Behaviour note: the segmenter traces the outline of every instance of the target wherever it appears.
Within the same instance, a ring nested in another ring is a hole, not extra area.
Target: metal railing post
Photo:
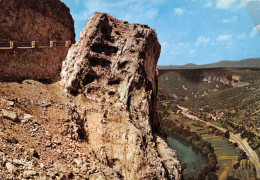
[[[50,41],[50,47],[53,48],[54,46],[54,41]]]
[[[14,47],[14,42],[12,41],[10,41],[10,49],[13,49]]]
[[[48,47],[52,48],[57,46],[58,47],[70,47],[71,45],[71,41],[59,41],[57,42],[53,41],[49,41],[49,45],[46,44],[48,43],[37,42],[39,41],[24,42],[20,42],[11,41],[7,42],[4,42],[0,43],[0,49],[7,49],[5,50],[18,48],[20,49],[24,49],[33,48],[33,49],[37,48]]]
[[[34,41],[31,42],[31,47],[34,48],[36,47],[36,42]]]

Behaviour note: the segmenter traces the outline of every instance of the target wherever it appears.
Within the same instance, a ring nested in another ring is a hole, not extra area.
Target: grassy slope
[[[180,103],[184,106],[188,108],[193,112],[198,115],[203,119],[208,119],[208,113],[224,112],[224,116],[216,122],[214,122],[236,134],[239,133],[241,134],[242,138],[247,138],[247,140],[252,149],[254,149],[259,158],[260,156],[260,144],[259,131],[258,129],[260,125],[260,83],[255,83],[250,85],[242,87],[229,89],[223,91],[217,92],[207,96]]]
[[[229,121],[234,124],[242,125],[256,133],[256,129],[260,124],[259,118],[260,116],[260,83],[255,83],[250,85],[241,87],[233,88],[213,93],[213,94],[195,99],[190,100],[180,103],[185,107],[189,108],[193,112],[199,114],[201,111],[205,113],[224,112],[224,116],[223,120]]]
[[[215,69],[204,69],[182,70],[159,70],[159,92],[170,97],[171,99],[175,95],[182,99],[186,96],[190,98],[194,97],[196,93],[196,95],[201,95],[205,92],[210,93],[215,90],[213,89],[221,90],[233,87],[229,84],[224,84],[218,81],[213,81],[209,83],[202,80],[206,77],[217,77],[231,81],[232,81],[232,75],[242,76],[240,82],[246,82],[251,83],[251,82],[260,80],[260,68],[250,69],[238,68],[240,69],[234,68],[219,68]]]

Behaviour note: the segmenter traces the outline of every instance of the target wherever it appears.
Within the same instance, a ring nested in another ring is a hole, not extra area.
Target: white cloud
[[[213,6],[213,2],[210,1],[203,6],[205,8],[209,8]]]
[[[234,9],[232,10],[238,10],[239,8],[243,8],[251,1],[260,1],[258,0],[216,0],[216,8],[219,9],[227,9],[225,10],[232,8]]]
[[[183,15],[185,13],[186,9],[184,8],[174,8],[174,13],[176,13],[178,15]]]
[[[252,38],[256,36],[258,35],[256,34],[260,34],[260,23],[259,25],[255,26],[252,30],[249,36]]]
[[[231,39],[231,35],[221,35],[217,37],[217,41],[226,41],[230,39]]]
[[[188,47],[190,44],[189,43],[181,42],[177,44],[180,46],[183,47]]]
[[[245,33],[243,33],[238,35],[237,34],[237,39],[240,40],[245,40],[247,37]]]
[[[146,19],[144,20],[151,19],[157,17],[158,13],[157,5],[165,3],[165,0],[123,0],[125,1],[117,0],[113,1],[103,0],[85,1],[87,0],[75,0],[85,5],[85,10],[78,12],[74,12],[73,16],[75,20],[86,21],[90,16],[94,14],[94,12],[106,12],[119,19],[125,19],[125,20],[137,23],[141,23],[140,21]]]
[[[228,9],[236,2],[238,1],[236,0],[217,0],[216,7],[218,9]]]
[[[228,19],[224,19],[223,18],[222,23],[229,23],[233,21],[236,21],[237,20],[237,16],[232,16],[234,17]]]
[[[188,52],[190,56],[195,56],[196,54],[196,49],[192,49],[188,51]]]
[[[163,53],[165,53],[169,51],[169,48],[170,46],[168,42],[165,41],[161,43],[162,54]]]
[[[252,0],[241,0],[240,4],[239,4],[238,8],[242,8],[246,6],[248,3],[249,2]]]
[[[202,36],[199,36],[197,39],[196,43],[194,44],[197,46],[201,46],[205,47],[210,41],[210,39]]]
[[[187,49],[191,46],[190,45],[189,43],[182,42],[178,42],[180,43],[173,43],[171,47],[169,48],[171,49],[170,52],[171,55],[179,55],[187,53],[186,50]],[[167,43],[166,45],[163,45],[167,47]]]
[[[111,1],[105,0],[92,0],[94,1],[86,0],[75,0],[75,3],[79,3],[78,5],[84,6],[79,10],[75,9],[77,8],[72,8],[71,12],[73,17],[75,21],[75,30],[78,35],[87,21],[95,12],[104,12],[108,13],[118,19],[128,21],[131,23],[148,24],[152,24],[150,23],[154,18],[158,18],[158,6],[167,2],[167,0],[123,0],[125,1],[119,0],[115,0]],[[65,0],[68,1],[70,0]]]
[[[145,14],[145,16],[149,19],[154,19],[158,14],[158,9],[152,9],[148,10]]]

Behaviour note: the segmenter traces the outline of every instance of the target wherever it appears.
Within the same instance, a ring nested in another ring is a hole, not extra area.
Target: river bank
[[[182,174],[184,179],[195,177],[200,173],[204,166],[208,163],[208,159],[207,155],[203,154],[202,151],[197,148],[193,145],[177,134],[172,132],[168,132],[167,134],[171,134],[167,136],[167,141],[170,147],[176,150],[177,155],[182,167]]]
[[[229,132],[224,128],[210,122],[205,121],[198,118],[197,116],[190,114],[188,109],[178,105],[176,106],[181,110],[181,114],[193,121],[197,121],[198,122],[206,125],[212,128],[214,128],[218,130],[223,133],[223,134],[228,132],[229,139],[228,140],[233,143],[236,143],[240,149],[244,151],[251,162],[255,166],[255,170],[252,171],[256,171],[256,177],[259,178],[260,178],[260,165],[259,160],[257,155],[249,145],[247,141],[246,140],[241,138],[240,136],[236,134],[236,135],[230,132]],[[236,159],[239,157],[233,156],[226,156],[224,159],[228,159],[232,160],[231,166],[234,166],[237,161]],[[224,171],[225,174],[227,174],[226,170],[227,171],[228,166],[227,166]],[[245,173],[249,176],[251,176],[251,174]],[[220,159],[222,159],[223,160],[223,158],[217,158]],[[229,152],[231,151],[226,151]]]
[[[162,128],[167,129],[173,132],[180,134],[195,146],[200,145],[196,139],[201,138],[204,142],[204,144],[212,144],[213,153],[216,157],[216,162],[215,171],[207,174],[210,175],[211,179],[217,179],[226,180],[227,178],[251,180],[255,180],[256,176],[254,166],[248,159],[244,152],[239,149],[238,145],[230,142],[228,138],[226,138],[224,133],[217,129],[213,127],[199,121],[194,120],[187,117],[182,114],[180,109],[178,109],[176,103],[171,101],[164,100],[158,103],[159,117]],[[209,157],[209,153],[205,152],[206,148],[201,148],[202,152],[204,151]],[[209,170],[209,168],[205,168],[204,172]],[[193,134],[193,136],[189,136],[189,134]]]

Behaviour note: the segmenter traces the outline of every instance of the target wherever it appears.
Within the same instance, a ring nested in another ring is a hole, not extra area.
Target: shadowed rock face
[[[74,23],[68,7],[59,0],[0,0],[0,42],[7,42],[11,41],[20,42],[28,42],[35,41],[47,43],[50,41],[70,41],[74,44],[75,40]],[[0,50],[0,80],[20,80],[30,78],[28,79],[45,80],[52,80],[59,77],[62,61],[66,56],[69,49],[65,47],[59,47],[55,48],[27,49]]]
[[[58,0],[1,0],[0,3],[0,42],[16,41],[20,42],[35,41],[46,42],[54,40],[59,41],[64,41],[71,40],[74,44],[75,40],[74,23],[68,7],[63,3]]]
[[[88,142],[98,159],[112,168],[122,177],[126,179],[150,179],[155,178],[164,179],[168,178],[179,179],[180,177],[179,173],[180,167],[174,151],[170,149],[164,141],[153,133],[156,129],[158,125],[156,117],[156,111],[157,79],[156,65],[160,54],[160,45],[158,41],[154,30],[145,25],[131,24],[116,19],[107,14],[99,13],[95,13],[89,20],[85,28],[81,33],[80,40],[70,48],[67,57],[63,63],[61,75],[63,85],[67,88],[68,92],[79,98],[78,102],[83,108],[86,114],[85,131],[87,135]]]

